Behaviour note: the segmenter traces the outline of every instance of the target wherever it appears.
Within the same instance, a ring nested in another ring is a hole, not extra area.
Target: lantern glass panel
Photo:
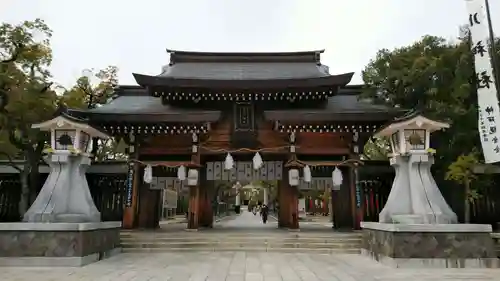
[[[423,129],[419,129],[415,130],[414,129],[410,130],[406,130],[404,131],[406,147],[410,150],[425,150],[425,130]]]
[[[90,138],[90,136],[86,133],[82,131],[80,133],[80,137],[79,141],[80,141],[79,145],[79,149],[82,151],[87,151],[88,146]]]
[[[74,147],[74,144],[76,135],[76,131],[74,130],[55,130],[55,141],[56,139],[55,148],[57,150],[68,150],[70,147]]]
[[[399,153],[400,151],[400,143],[399,134],[400,133],[396,132],[392,134],[391,138],[392,140],[394,153]]]

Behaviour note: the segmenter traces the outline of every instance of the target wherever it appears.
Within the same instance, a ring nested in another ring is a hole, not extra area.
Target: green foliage
[[[389,140],[385,138],[380,139],[376,139],[374,138],[372,139],[371,139],[365,144],[363,156],[369,160],[387,160],[388,156],[388,155],[391,151]]]
[[[25,158],[33,163],[38,163],[47,134],[30,128],[32,124],[44,121],[51,117],[56,107],[56,93],[50,89],[51,83],[49,82],[50,76],[48,69],[52,59],[52,52],[50,48],[50,38],[53,32],[40,18],[33,21],[26,21],[18,25],[4,24],[0,25],[0,55],[2,60],[0,64],[0,94],[4,102],[0,108],[0,127],[7,133],[10,144],[23,153]]]
[[[477,175],[474,174],[474,168],[479,162],[479,153],[476,151],[472,151],[471,153],[465,154],[460,155],[454,162],[449,165],[448,170],[445,177],[447,180],[451,180],[463,186],[470,186],[472,182],[477,179]],[[478,197],[478,192],[474,190],[471,190],[468,195],[469,199],[474,199]]]
[[[456,161],[449,165],[449,170],[446,174],[446,179],[455,181],[460,184],[464,184],[476,178],[476,176],[473,172],[473,168],[479,163],[478,156],[478,152],[474,151],[467,154],[463,154],[458,157]]]
[[[89,70],[88,76],[83,76],[78,78],[74,86],[64,92],[62,100],[67,107],[77,109],[94,108],[100,104],[105,104],[113,94],[113,89],[118,83],[118,68],[115,66],[109,66],[96,72]]]
[[[66,107],[74,109],[83,109],[94,108],[100,105],[107,103],[113,94],[113,89],[118,83],[118,68],[114,66],[109,66],[104,69],[97,71],[89,70],[85,76],[81,76],[71,88],[65,90],[62,96],[61,101]],[[95,159],[99,161],[108,160],[121,160],[126,159],[126,155],[122,152],[117,151],[116,149],[119,143],[119,139],[111,139],[107,141],[100,140],[98,144],[98,148],[95,154]]]
[[[418,109],[430,118],[451,122],[453,127],[445,131],[434,133],[431,142],[431,147],[437,150],[436,175],[442,179],[448,170],[450,165],[462,155],[464,150],[480,149],[480,142],[477,129],[477,92],[475,86],[475,76],[473,59],[469,49],[469,43],[468,38],[460,39],[456,42],[449,42],[442,38],[431,36],[425,36],[421,40],[410,45],[392,50],[383,49],[378,52],[375,58],[366,67],[362,73],[363,78],[369,89],[363,95],[378,103],[410,109]]]

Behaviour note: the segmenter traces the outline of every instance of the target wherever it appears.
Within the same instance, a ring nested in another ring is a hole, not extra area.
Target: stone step
[[[243,247],[241,248],[124,248],[121,250],[125,253],[155,253],[178,252],[231,252],[235,251],[246,252],[271,252],[294,253],[312,253],[335,254],[359,254],[361,249],[342,249],[320,248],[276,248],[254,247]]]
[[[251,238],[260,239],[264,238],[273,239],[297,239],[295,238],[322,239],[326,240],[333,239],[352,238],[361,239],[362,235],[358,234],[312,234],[294,233],[296,234],[286,233],[243,233],[239,234],[231,233],[214,233],[194,232],[196,233],[188,232],[181,233],[175,232],[176,233],[156,232],[121,232],[120,237],[123,238],[127,238],[131,237],[136,238],[196,238],[202,238],[206,239],[210,238],[238,238],[253,239]]]
[[[340,238],[336,237],[328,238],[280,238],[258,237],[213,237],[209,238],[205,237],[198,237],[194,238],[184,237],[120,237],[121,241],[126,242],[167,242],[176,243],[187,242],[185,243],[194,242],[214,243],[223,242],[231,242],[254,243],[262,243],[266,242],[271,243],[360,243],[362,238]]]
[[[361,243],[280,243],[277,241],[274,243],[263,243],[241,242],[197,242],[194,241],[190,242],[181,242],[183,243],[171,242],[166,243],[156,242],[151,243],[145,242],[122,242],[121,244],[122,248],[193,248],[246,248],[256,247],[275,248],[318,248],[341,249],[347,249],[351,248],[358,249],[361,247]]]

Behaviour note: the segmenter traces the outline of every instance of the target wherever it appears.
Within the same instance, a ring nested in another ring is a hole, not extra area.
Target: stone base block
[[[121,222],[98,222],[96,223],[0,223],[0,266],[81,266],[92,263],[121,252],[120,245],[120,236]]]
[[[499,268],[500,264],[494,250],[494,242],[491,236],[492,229],[490,225],[458,224],[395,224],[368,222],[362,222],[362,253],[384,264],[395,267],[422,268],[430,267],[437,268]]]

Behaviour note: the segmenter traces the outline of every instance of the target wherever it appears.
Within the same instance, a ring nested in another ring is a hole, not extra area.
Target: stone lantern
[[[414,113],[398,119],[375,134],[375,137],[389,137],[392,151],[390,158],[391,165],[395,168],[396,176],[387,202],[379,217],[379,222],[398,223],[457,223],[457,217],[448,205],[439,190],[430,171],[434,159],[433,155],[435,151],[430,148],[430,133],[449,127],[449,124],[431,120],[416,113]]]
[[[50,148],[46,150],[48,154],[47,161],[50,167],[50,173],[38,196],[33,204],[24,216],[23,221],[28,222],[69,222],[73,223],[94,222],[100,222],[100,214],[95,205],[91,196],[86,178],[85,173],[91,162],[89,153],[92,148],[92,137],[104,139],[110,138],[107,135],[90,126],[84,121],[62,113],[60,115],[48,121],[39,124],[35,124],[31,127],[50,132]]]
[[[362,253],[384,264],[396,267],[422,268],[429,267],[498,267],[499,263],[494,250],[491,234],[492,229],[491,225],[469,224],[457,224],[457,217],[443,197],[430,171],[436,151],[430,148],[430,136],[432,132],[449,127],[449,124],[431,120],[419,114],[414,112],[396,120],[376,133],[376,137],[390,137],[392,152],[389,156],[391,165],[395,168],[395,178],[389,196],[383,209],[379,215],[379,222],[360,222],[363,232]]]

